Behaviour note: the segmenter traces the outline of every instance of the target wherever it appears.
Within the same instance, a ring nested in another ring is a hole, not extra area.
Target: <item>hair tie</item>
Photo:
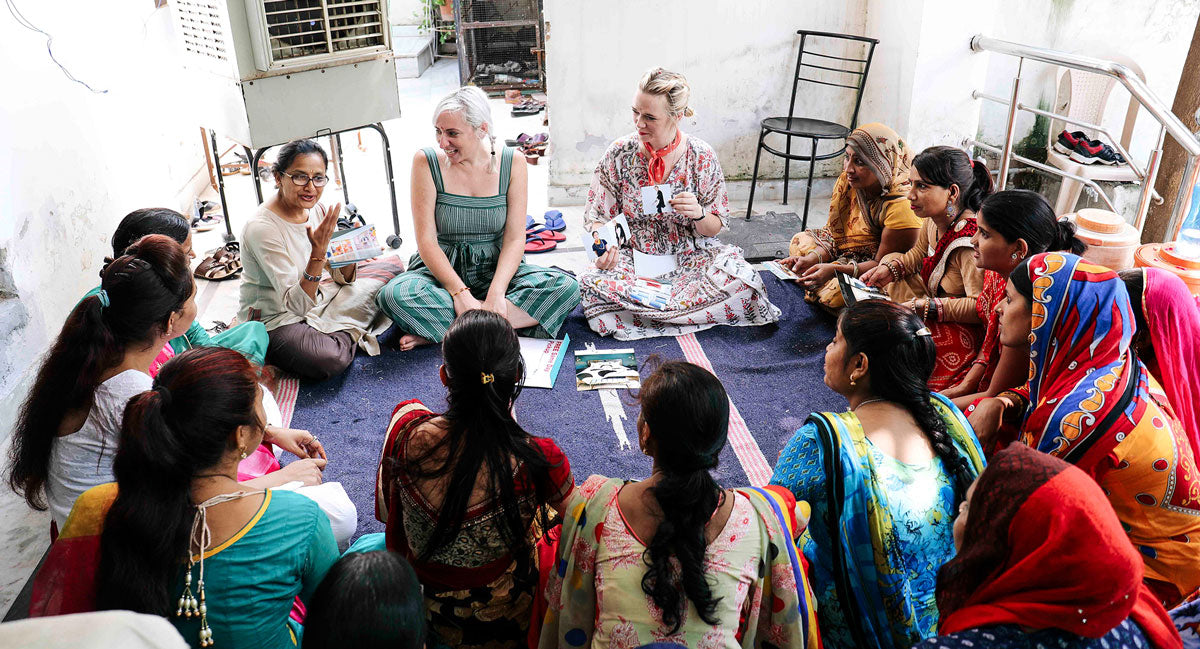
[[[927,327],[922,327],[915,332],[915,336],[924,336],[931,337],[932,335],[930,329]]]
[[[101,288],[97,294],[102,310],[110,306],[111,302],[108,294],[106,290]]]
[[[152,390],[158,394],[162,402],[162,407],[169,407],[171,403],[171,394],[168,388],[164,385],[157,385]]]
[[[481,373],[481,383],[486,385],[494,382],[494,375],[490,373]]]
[[[973,169],[975,168],[975,160],[972,159],[970,162],[972,170]]]

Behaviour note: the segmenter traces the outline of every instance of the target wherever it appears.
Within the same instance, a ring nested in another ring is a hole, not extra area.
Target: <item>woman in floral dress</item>
[[[592,330],[623,340],[686,334],[719,325],[753,326],[776,322],[781,312],[768,301],[764,284],[737,247],[723,244],[714,237],[727,225],[728,201],[719,160],[708,144],[679,130],[678,119],[695,114],[687,105],[690,90],[684,76],[655,67],[644,76],[634,99],[633,114],[637,132],[614,141],[597,167],[585,211],[585,227],[594,231],[621,214],[627,218],[631,229],[630,246],[611,246],[579,280],[585,315]],[[667,305],[647,306],[638,299],[633,250],[650,255],[675,255],[676,269],[662,276],[645,278],[671,286]],[[642,188],[666,184],[671,186],[670,212],[643,214]]]

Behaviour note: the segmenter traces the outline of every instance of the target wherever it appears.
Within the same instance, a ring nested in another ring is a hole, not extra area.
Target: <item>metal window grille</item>
[[[460,51],[460,82],[473,84],[488,90],[519,89],[544,90],[542,7],[541,0],[457,0],[455,9],[457,20],[457,35]]]
[[[262,2],[269,47],[270,64],[274,67],[302,58],[344,53],[372,48],[386,48],[388,27],[384,0],[258,0]]]

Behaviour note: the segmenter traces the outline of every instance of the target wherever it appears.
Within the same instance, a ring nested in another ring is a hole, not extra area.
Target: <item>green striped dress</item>
[[[437,155],[432,148],[423,148],[437,192],[434,215],[438,244],[454,269],[476,299],[485,300],[499,260],[508,214],[507,196],[513,152],[513,148],[505,147],[501,156],[499,194],[486,197],[475,197],[445,192]],[[451,296],[440,284],[418,253],[411,258],[408,271],[397,276],[381,289],[377,296],[377,304],[404,331],[439,343],[456,316]],[[556,335],[566,317],[580,301],[578,285],[574,277],[564,271],[540,267],[522,262],[510,282],[505,296],[511,303],[526,312],[540,324],[531,334],[544,337]]]

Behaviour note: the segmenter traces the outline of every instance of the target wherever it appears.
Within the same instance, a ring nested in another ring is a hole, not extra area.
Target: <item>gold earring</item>
[[[246,459],[248,456],[246,451],[244,447],[240,446],[239,445],[240,457],[242,460]]]
[[[856,381],[853,379],[851,379],[850,382],[850,386],[854,387],[855,386],[857,385]]]

